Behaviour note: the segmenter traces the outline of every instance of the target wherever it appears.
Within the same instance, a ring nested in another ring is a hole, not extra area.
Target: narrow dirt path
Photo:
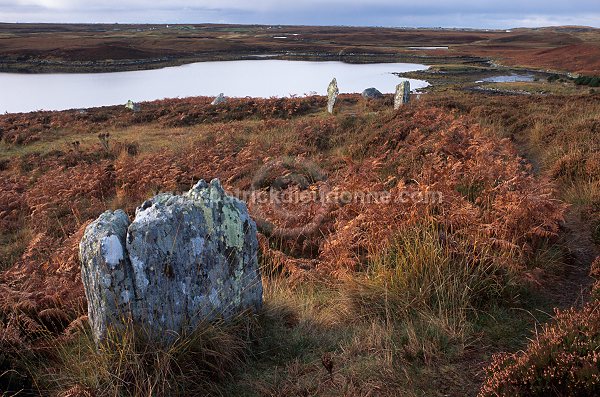
[[[589,224],[582,220],[580,210],[576,207],[571,207],[566,215],[562,235],[563,243],[566,249],[566,253],[565,274],[556,284],[548,286],[548,292],[552,294],[556,301],[554,302],[559,308],[563,309],[574,306],[579,307],[589,299],[590,295],[591,287],[594,281],[589,275],[592,262],[600,255],[600,248],[593,242]]]
[[[600,254],[600,248],[592,239],[591,225],[582,218],[582,208],[572,204],[567,211],[564,223],[561,227],[560,240],[565,255],[564,274],[559,274],[547,282],[543,283],[542,292],[553,306],[560,309],[566,309],[572,307],[581,307],[589,298],[594,279],[589,276],[592,263]],[[528,147],[526,138],[521,138],[514,142],[521,156],[525,158],[532,166],[533,172],[540,177],[544,172],[541,168],[539,158]],[[556,195],[560,196],[560,185]]]

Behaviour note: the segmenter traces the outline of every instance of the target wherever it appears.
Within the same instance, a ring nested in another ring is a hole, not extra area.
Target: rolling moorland
[[[582,27],[564,27],[500,31],[478,30],[452,30],[293,26],[209,25],[105,25],[0,24],[0,71],[13,71],[34,73],[47,72],[91,72],[147,69],[203,61],[250,59],[267,55],[276,55],[282,59],[341,60],[348,62],[378,62],[459,63],[488,64],[490,60],[506,66],[514,66],[544,70],[592,74],[600,69],[600,33],[598,29]],[[418,47],[448,47],[448,50],[418,49]]]
[[[531,396],[600,394],[600,259],[600,93],[567,72],[600,76],[598,31],[581,27],[495,32],[294,27],[294,32],[313,39],[283,44],[270,38],[272,28],[288,32],[291,27],[198,26],[194,29],[118,25],[122,32],[103,26],[1,25],[0,46],[4,70],[81,70],[121,70],[131,68],[134,49],[141,51],[139,68],[207,59],[235,59],[252,54],[289,51],[334,55],[351,46],[351,61],[388,59],[403,60],[418,56],[420,62],[430,64],[431,90],[395,112],[390,97],[369,101],[358,95],[341,95],[335,115],[325,113],[326,98],[234,99],[214,107],[205,97],[145,102],[138,113],[118,106],[81,110],[0,115],[0,390],[9,395],[94,396],[119,395],[332,396]],[[131,332],[96,349],[87,322],[77,245],[86,225],[107,209],[124,208],[131,216],[140,202],[161,191],[185,191],[199,179],[219,178],[228,192],[252,190],[258,177],[264,186],[290,173],[302,176],[278,188],[289,193],[327,189],[340,192],[389,193],[392,200],[380,202],[341,199],[329,203],[289,204],[283,213],[271,203],[249,203],[249,211],[259,221],[260,261],[264,276],[265,308],[255,316],[241,316],[232,323],[211,323],[182,338],[169,350],[156,349]],[[490,90],[474,90],[479,76],[504,72],[505,67],[535,69],[539,76],[535,82],[489,85]],[[448,54],[411,51],[399,47],[449,45]],[[209,48],[192,44],[201,35]],[[158,54],[173,57],[153,64]],[[393,200],[408,193],[413,200]],[[301,228],[303,233],[278,233]]]

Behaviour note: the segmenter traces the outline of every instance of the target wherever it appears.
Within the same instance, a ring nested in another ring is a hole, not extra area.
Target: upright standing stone
[[[262,306],[262,285],[257,257],[258,247],[256,225],[249,215],[245,203],[226,195],[217,179],[208,184],[202,180],[188,192],[182,195],[162,194],[147,201],[137,209],[135,219],[131,223],[122,211],[104,213],[88,227],[80,244],[83,283],[88,301],[88,310],[94,336],[97,342],[104,340],[110,328],[122,329],[127,321],[145,330],[150,340],[166,345],[174,341],[178,335],[194,330],[204,321],[221,317],[228,320],[246,309],[257,310]]]
[[[394,104],[394,109],[397,110],[403,105],[408,103],[410,100],[410,81],[404,81],[397,85],[396,90]]]
[[[339,94],[339,89],[338,87],[336,78],[333,78],[333,79],[329,85],[327,90],[328,96],[328,112],[333,115],[334,108],[337,98]]]
[[[211,104],[211,105],[215,106],[226,102],[227,100],[223,93],[220,93],[213,101]]]

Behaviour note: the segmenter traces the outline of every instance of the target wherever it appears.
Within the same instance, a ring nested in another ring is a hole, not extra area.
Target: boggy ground
[[[286,59],[341,60],[349,62],[413,62],[429,64],[458,64],[487,65],[498,63],[508,66],[596,75],[600,74],[600,30],[586,27],[562,27],[500,31],[444,29],[407,29],[352,27],[274,26],[240,25],[156,25],[0,24],[0,71],[39,73],[44,72],[94,72],[148,69],[194,62],[253,58],[258,55],[274,54]],[[410,47],[448,46],[447,50],[423,50]]]
[[[424,97],[394,113],[389,96],[383,102],[368,102],[355,95],[342,95],[337,115],[326,115],[323,97],[261,100],[238,99],[213,108],[208,97],[145,103],[136,114],[121,107],[0,116],[2,155],[0,159],[0,219],[2,234],[0,289],[0,390],[47,395],[300,395],[362,396],[373,395],[477,395],[494,352],[523,349],[539,324],[547,321],[554,307],[567,307],[591,300],[589,272],[598,235],[597,105],[597,96],[540,97],[533,101],[516,96],[497,98],[476,94],[448,93]],[[265,309],[254,317],[242,316],[233,324],[208,324],[166,351],[144,344],[133,332],[119,336],[97,351],[90,337],[76,248],[85,226],[106,209],[124,208],[131,215],[138,204],[159,191],[185,191],[197,180],[217,177],[231,193],[276,189],[281,194],[333,191],[338,193],[330,202],[249,202],[249,210],[260,226],[261,260],[265,289]],[[512,375],[497,359],[481,393],[488,395]],[[570,241],[573,215],[578,223],[577,232],[590,238],[587,255],[578,254]],[[365,193],[388,199],[368,202]],[[582,315],[596,319],[597,311],[589,310]]]

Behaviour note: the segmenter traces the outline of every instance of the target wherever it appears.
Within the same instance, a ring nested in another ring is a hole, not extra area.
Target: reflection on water
[[[530,75],[523,75],[513,74],[511,75],[497,76],[486,78],[478,82],[490,82],[494,83],[513,82],[530,82],[534,81],[534,76]]]
[[[326,95],[326,89],[332,78],[336,76],[341,93],[358,93],[369,87],[374,87],[385,93],[393,93],[397,84],[403,80],[392,74],[427,69],[425,65],[400,63],[364,64],[348,64],[340,62],[320,62],[269,60],[247,60],[243,61],[205,62],[154,70],[95,74],[26,74],[0,73],[0,112],[24,112],[38,110],[58,110],[124,104],[130,99],[137,102],[167,98],[197,96],[216,96],[220,93],[233,97],[278,97],[316,93]],[[414,90],[428,86],[426,81],[409,79]]]
[[[421,47],[408,47],[409,49],[414,50],[447,50],[450,48],[447,46],[423,46]]]

